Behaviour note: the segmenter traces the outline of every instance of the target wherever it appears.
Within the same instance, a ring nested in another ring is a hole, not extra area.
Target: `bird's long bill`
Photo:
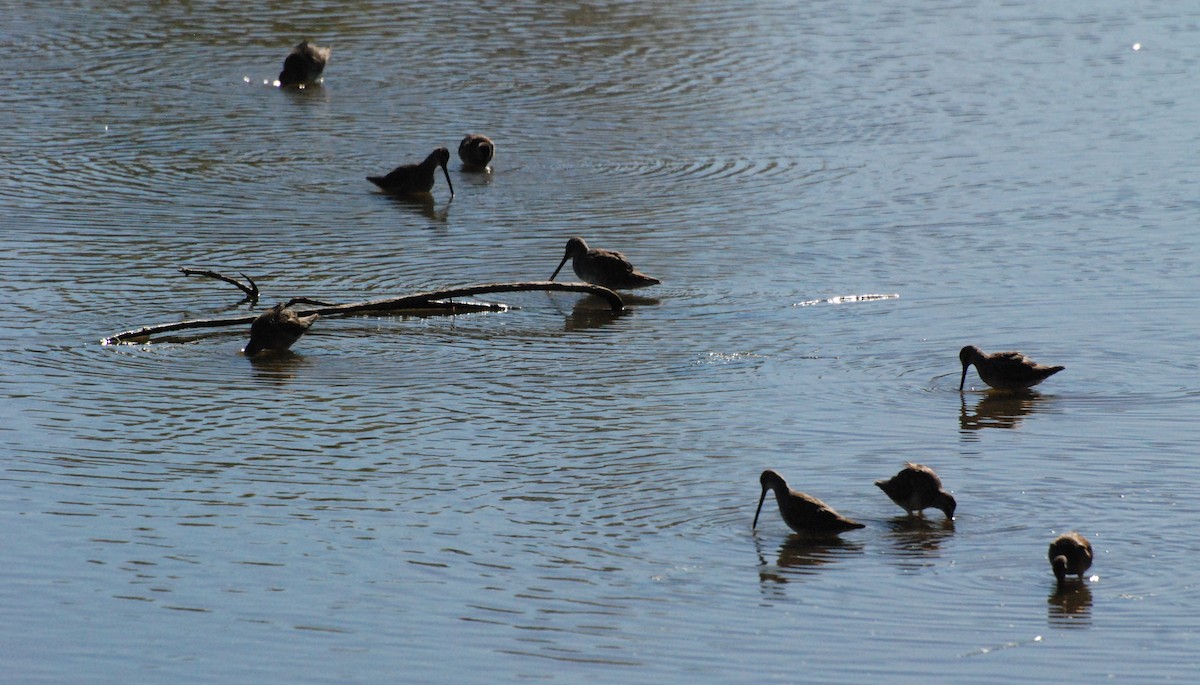
[[[552,275],[548,280],[553,281],[561,269],[566,263],[570,256],[569,254],[565,255],[560,263]]]
[[[758,505],[752,526],[752,530],[756,527],[757,521],[763,505],[764,500],[768,490],[767,488],[763,488]]]
[[[964,364],[963,366],[962,375],[960,381],[960,391],[962,391],[964,387],[965,383],[965,377],[966,377],[969,364]]]
[[[450,179],[447,168],[443,163],[442,168],[450,190],[451,198],[455,197],[454,196],[454,191],[453,186]]]

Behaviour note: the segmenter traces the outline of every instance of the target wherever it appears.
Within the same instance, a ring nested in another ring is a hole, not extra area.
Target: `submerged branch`
[[[126,343],[146,342],[149,337],[164,333],[181,330],[203,328],[215,328],[251,324],[258,315],[231,317],[216,319],[201,319],[165,324],[150,325],[120,333],[102,340],[102,344],[107,345]]]
[[[303,303],[315,305],[320,308],[295,312],[299,317],[318,313],[323,317],[344,317],[367,312],[436,311],[450,314],[475,311],[497,311],[505,309],[505,305],[468,302],[464,303],[449,301],[453,298],[492,293],[526,291],[555,291],[584,292],[604,297],[614,313],[623,311],[623,302],[618,294],[600,286],[581,283],[563,283],[548,281],[498,283],[439,290],[407,296],[338,305],[329,305],[307,298],[294,298],[288,305]],[[217,328],[252,324],[257,315],[192,320],[166,324],[151,325],[119,333],[103,340],[101,344],[110,345],[134,342],[145,342],[152,336],[174,331],[204,328]]]
[[[602,297],[607,301],[613,312],[623,311],[623,302],[617,293],[601,286],[582,283],[563,283],[551,281],[535,281],[531,282],[497,283],[433,291],[396,298],[388,298],[364,302],[338,305],[296,312],[301,316],[315,313],[324,316],[348,315],[368,311],[387,311],[409,308],[438,300],[492,293],[526,291],[555,291],[584,292]]]

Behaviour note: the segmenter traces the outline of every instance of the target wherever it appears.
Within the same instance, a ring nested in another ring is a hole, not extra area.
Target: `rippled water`
[[[1197,9],[1189,4],[891,3],[514,3],[286,3],[267,10],[232,3],[10,4],[0,38],[8,63],[0,133],[0,394],[2,548],[0,666],[15,682],[855,682],[1011,682],[1017,673],[1048,680],[1190,681],[1200,595],[1191,565],[1200,397],[1196,140]],[[184,335],[151,345],[100,346],[101,337],[146,324],[248,313],[296,295],[348,302],[453,285],[548,278],[571,235],[624,253],[664,285],[639,292],[621,317],[574,293],[498,295],[515,310],[458,316],[325,318],[284,359],[246,361],[244,329]],[[499,147],[491,175],[452,172],[455,198],[439,177],[430,203],[394,201],[364,181],[472,132],[488,133]],[[821,545],[792,538],[770,502],[751,531],[760,471],[769,467],[868,526]],[[1025,398],[958,390],[958,349],[969,342],[990,351],[1014,348],[1068,368]],[[933,465],[960,502],[955,522],[909,520],[871,484],[908,460]],[[1057,532],[1079,528],[1098,550],[1091,582],[1057,594],[1044,551]],[[285,92],[271,86],[289,47],[305,37],[334,49],[322,86]],[[178,274],[183,265],[251,275],[265,294],[252,311],[228,285]]]

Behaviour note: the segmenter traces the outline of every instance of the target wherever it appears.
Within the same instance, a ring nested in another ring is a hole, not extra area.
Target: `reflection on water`
[[[968,410],[966,393],[961,396],[960,428],[964,431],[974,431],[986,428],[1017,428],[1024,417],[1036,411],[1040,410],[1039,406],[1049,402],[1048,398],[1035,391],[1016,392],[1006,391],[985,391],[972,410]]]
[[[459,168],[460,172],[455,182],[463,187],[484,187],[492,184],[495,173],[493,163],[486,168],[486,170],[476,171]]]
[[[660,304],[660,299],[643,297],[631,294],[623,291],[620,296],[626,308],[623,312],[613,312],[607,301],[597,296],[588,294],[578,298],[574,304],[570,313],[566,315],[564,330],[569,331],[579,331],[599,328],[608,324],[629,313],[629,307],[641,305],[656,305]]]
[[[566,318],[564,327],[564,331],[580,331],[599,328],[614,322],[629,311],[614,312],[606,300],[595,295],[589,294],[579,298]],[[628,305],[630,301],[628,296],[622,295],[623,301]]]
[[[660,298],[642,295],[627,291],[622,293],[622,298],[625,304],[630,306],[645,305],[649,306],[658,305],[662,302]]]
[[[755,540],[758,551],[760,569],[759,574],[761,583],[788,583],[788,576],[809,575],[816,573],[823,567],[838,561],[852,554],[862,553],[864,546],[862,542],[844,540],[839,537],[814,537],[793,533],[779,546],[774,564],[769,563],[756,535]]]
[[[943,517],[933,517],[898,515],[888,522],[889,530],[887,536],[896,554],[888,556],[900,566],[906,568],[916,568],[928,565],[927,563],[917,563],[913,560],[929,560],[939,558],[942,544],[954,533],[954,520]]]
[[[280,87],[278,80],[274,81],[264,81],[264,85],[270,86],[291,97],[301,100],[317,100],[328,101],[330,97],[324,86],[323,80],[291,87]],[[248,77],[244,77],[243,81],[247,83],[254,82]]]
[[[266,354],[259,354],[246,360],[252,368],[254,377],[263,380],[268,381],[277,386],[282,386],[293,379],[300,370],[312,363],[302,354],[289,349]]]
[[[396,195],[380,192],[376,194],[386,197],[398,206],[440,223],[446,223],[453,197],[448,198],[443,206],[439,208],[436,203],[434,196],[430,193],[413,195]]]
[[[1086,582],[1079,580],[1068,580],[1061,584],[1056,583],[1055,589],[1050,595],[1047,601],[1047,616],[1049,625],[1053,627],[1066,628],[1087,628],[1091,626],[1092,593]]]

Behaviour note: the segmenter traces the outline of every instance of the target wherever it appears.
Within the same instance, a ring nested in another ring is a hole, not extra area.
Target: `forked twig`
[[[259,290],[255,282],[248,276],[243,273],[239,273],[249,284],[249,286],[243,284],[237,280],[214,271],[189,268],[183,267],[179,271],[186,275],[198,275],[220,280],[238,287],[246,296],[246,298],[252,302],[257,302],[259,295]]]

